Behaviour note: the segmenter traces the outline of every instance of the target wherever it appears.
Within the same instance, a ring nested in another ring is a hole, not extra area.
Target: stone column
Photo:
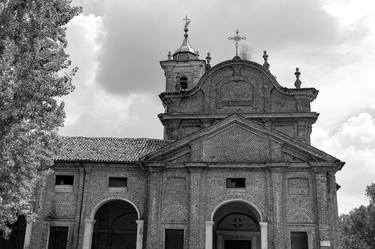
[[[136,245],[136,249],[142,249],[143,247],[143,231],[144,221],[142,220],[136,220],[137,226],[137,236]]]
[[[267,228],[268,226],[267,222],[259,222],[260,227],[261,231],[261,249],[267,249],[268,247],[268,230]]]
[[[212,221],[206,221],[205,224],[205,249],[212,249],[213,247],[213,226],[214,222]]]
[[[24,241],[24,245],[23,248],[25,249],[29,249],[30,247],[31,235],[32,227],[32,223],[30,222],[31,223],[27,223],[26,226]]]
[[[95,220],[93,219],[86,219],[85,222],[84,232],[83,239],[83,244],[82,249],[91,249],[92,237]]]

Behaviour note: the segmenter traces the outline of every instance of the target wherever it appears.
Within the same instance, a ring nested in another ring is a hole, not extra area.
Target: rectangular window
[[[120,188],[118,187],[122,188],[127,187],[127,178],[125,177],[109,177],[109,185],[107,186],[111,187],[115,187]]]
[[[245,181],[246,183],[245,179],[246,180],[245,178],[227,178],[226,181],[226,187],[229,188],[245,188],[246,186]]]
[[[291,249],[308,249],[308,237],[306,232],[291,232]]]
[[[68,227],[60,226],[51,226],[50,229],[48,244],[48,249],[66,249],[68,233]]]
[[[165,232],[165,249],[183,249],[184,241],[184,230],[182,229],[166,229]]]
[[[58,185],[73,185],[74,181],[74,176],[72,175],[56,175],[56,179],[55,184]]]

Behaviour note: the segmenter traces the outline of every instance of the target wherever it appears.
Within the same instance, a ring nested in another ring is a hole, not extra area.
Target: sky
[[[265,49],[268,53],[271,72],[282,86],[293,88],[295,67],[300,67],[302,87],[313,87],[319,90],[319,95],[312,105],[312,110],[321,114],[313,127],[312,145],[346,162],[344,169],[336,174],[337,181],[342,187],[338,192],[339,213],[347,213],[354,208],[369,204],[365,194],[365,186],[375,182],[375,76],[375,1],[371,0],[221,0],[159,0],[73,0],[73,4],[83,6],[83,12],[67,25],[68,52],[73,64],[80,69],[72,82],[76,88],[74,92],[64,98],[66,114],[65,127],[60,129],[60,134],[66,136],[152,137],[162,138],[163,128],[156,114],[164,112],[158,93],[165,91],[165,76],[158,62],[167,59],[167,54],[176,50],[183,40],[183,18],[187,15],[191,20],[189,27],[189,37],[192,47],[198,51],[203,60],[210,51],[212,59],[211,66],[234,57],[234,43],[227,39],[238,28],[241,36],[247,36],[240,46],[242,53],[246,52],[249,59],[263,64],[262,54]]]

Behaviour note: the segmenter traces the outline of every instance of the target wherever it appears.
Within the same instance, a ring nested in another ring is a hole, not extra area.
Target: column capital
[[[85,223],[88,224],[94,224],[96,220],[94,219],[85,219]]]
[[[205,221],[205,224],[208,225],[214,225],[214,221]]]
[[[136,223],[139,225],[143,225],[144,224],[144,220],[136,220]]]
[[[266,227],[268,226],[268,223],[266,222],[259,222],[259,225],[263,227],[263,226]]]

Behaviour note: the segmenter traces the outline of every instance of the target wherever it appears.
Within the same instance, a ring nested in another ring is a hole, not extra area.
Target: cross
[[[183,21],[185,21],[185,29],[187,29],[187,26],[190,24],[191,20],[192,19],[189,19],[186,15],[184,19],[183,17]]]
[[[243,37],[239,36],[239,31],[237,28],[236,33],[236,35],[232,37],[228,37],[228,40],[233,40],[235,41],[236,55],[237,57],[238,55],[238,42],[241,40],[246,40],[246,37]]]
[[[242,220],[240,218],[236,217],[236,219],[235,217],[232,223],[236,229],[240,229],[238,228],[242,227],[243,223],[242,225]]]

